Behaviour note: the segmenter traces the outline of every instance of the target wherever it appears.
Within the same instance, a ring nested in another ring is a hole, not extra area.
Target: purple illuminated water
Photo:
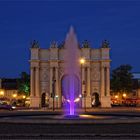
[[[76,97],[76,88],[78,88],[74,85],[76,85],[75,76],[79,77],[79,59],[80,57],[79,53],[78,42],[75,34],[74,31],[73,27],[71,27],[69,32],[66,37],[65,44],[65,49],[64,62],[65,60],[64,67],[65,73],[67,76],[68,74],[66,83],[68,83],[68,85],[64,87],[66,92],[65,94],[67,95],[64,95],[69,102],[69,111],[70,115],[74,115],[75,111],[75,105],[74,101]]]
[[[70,77],[70,92],[69,90],[70,97],[69,95],[70,99],[70,115],[74,115],[74,80],[72,74]]]

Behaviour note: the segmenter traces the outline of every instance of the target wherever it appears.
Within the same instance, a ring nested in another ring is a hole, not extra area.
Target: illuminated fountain
[[[74,31],[73,27],[71,27],[69,32],[66,37],[65,44],[65,54],[64,58],[65,64],[64,63],[65,72],[67,76],[67,81],[68,85],[66,89],[66,95],[64,95],[66,99],[69,103],[69,115],[74,115],[75,111],[75,101],[76,103],[78,99],[79,100],[77,97],[79,94],[80,93],[76,94],[75,92],[77,87],[76,86],[76,82],[75,77],[79,77],[80,68],[79,65],[79,61],[80,55],[79,53],[78,42],[75,34]]]

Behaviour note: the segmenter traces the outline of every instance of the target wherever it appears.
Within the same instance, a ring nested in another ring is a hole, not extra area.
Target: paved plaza
[[[7,123],[9,124],[1,124],[0,126],[0,130],[2,130],[0,136],[1,140],[3,138],[23,139],[27,139],[31,138],[31,139],[35,138],[40,139],[65,139],[94,139],[98,138],[109,139],[139,139],[140,137],[139,131],[140,129],[140,124],[113,124],[115,125],[109,124],[78,124],[80,125],[72,124],[47,124],[11,124]]]
[[[79,118],[66,118],[61,110],[57,110],[54,112],[50,111],[52,110],[46,111],[45,109],[37,110],[26,110],[4,111],[0,111],[0,139],[140,139],[140,108],[117,108],[105,109],[101,109],[97,108],[99,109],[90,110],[86,110],[87,112],[85,113],[80,110],[76,111],[79,112],[80,116]]]

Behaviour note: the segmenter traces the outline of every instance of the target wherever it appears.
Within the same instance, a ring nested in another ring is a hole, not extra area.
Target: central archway
[[[69,106],[70,95],[69,90],[70,92],[70,84],[69,75],[64,75],[61,80],[61,87],[62,101],[62,107],[66,107]],[[81,94],[80,89],[80,81],[78,77],[79,76],[73,75],[74,77],[74,99],[78,99],[79,97],[79,101],[77,102],[75,102],[75,107],[77,108],[81,107],[81,100],[79,96]]]

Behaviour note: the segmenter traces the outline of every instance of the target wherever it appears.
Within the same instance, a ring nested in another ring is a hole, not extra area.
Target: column
[[[105,80],[104,77],[105,79],[104,72],[104,67],[101,67],[101,96],[104,96],[104,92],[105,94],[104,90],[105,88],[104,89],[105,84]]]
[[[87,96],[90,96],[90,67],[88,67],[87,70]]]
[[[52,79],[53,69],[54,68],[50,67],[50,94],[52,94]]]
[[[35,76],[36,77],[35,80],[35,91],[36,97],[40,97],[40,80],[39,75],[40,77],[39,72],[39,67],[36,67]]]
[[[55,78],[56,82],[55,94],[58,95],[58,79],[59,81],[58,76],[58,68],[56,66],[55,72],[55,76],[56,80]]]
[[[84,94],[85,86],[83,82],[85,82],[85,69],[82,65],[82,78],[81,85],[82,83],[81,87],[82,86],[81,90],[82,88],[82,96]]]
[[[35,96],[35,94],[34,87],[35,89],[34,80],[34,74],[35,76],[34,71],[34,67],[31,67],[30,76],[31,74],[30,78],[31,76],[30,85],[31,87],[30,96]]]
[[[50,88],[49,92],[50,96],[49,101],[49,108],[52,108],[53,104],[53,101],[51,96],[52,94],[52,83],[53,73],[53,69],[54,68],[50,67]]]
[[[55,94],[56,104],[56,108],[59,108],[61,103],[59,102],[61,102],[61,98],[59,92],[59,84],[58,71],[58,67],[56,67],[55,72],[56,82],[55,87],[56,85],[55,90]]]
[[[87,67],[86,74],[86,95],[85,100],[86,104],[85,102],[86,108],[91,108],[91,101],[90,88],[90,78],[91,80],[90,75],[90,67]]]
[[[109,94],[109,90],[110,84],[109,81],[110,83],[109,74],[109,70],[107,67],[106,71],[104,67],[102,67],[101,72],[101,106],[104,107],[111,107],[110,97]],[[105,93],[105,89],[106,91],[106,96]],[[105,87],[106,85],[106,89]]]
[[[106,87],[107,85],[106,90],[107,96],[110,96],[110,69],[111,68],[107,67],[106,74]]]

